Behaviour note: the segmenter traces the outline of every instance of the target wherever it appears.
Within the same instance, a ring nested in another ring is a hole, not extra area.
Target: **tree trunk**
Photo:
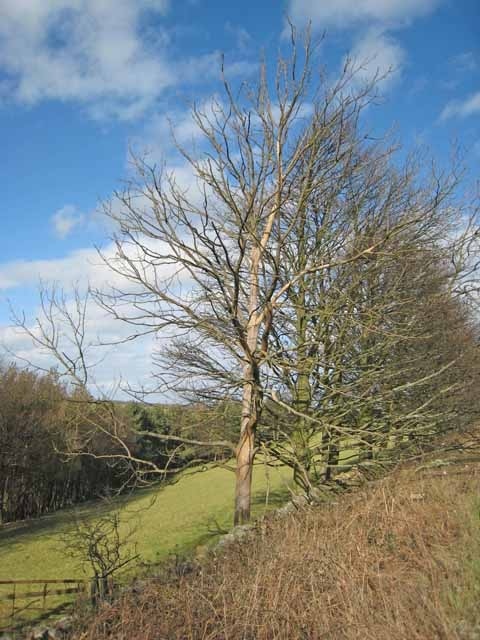
[[[235,500],[234,526],[244,524],[250,520],[251,492],[254,452],[254,432],[249,429],[241,438],[236,454],[236,477]]]
[[[253,464],[255,452],[255,433],[258,420],[258,389],[256,385],[257,377],[255,367],[251,362],[244,366],[244,380],[240,437],[238,446],[236,450],[236,479],[234,525],[244,524],[250,520],[251,489],[253,470]]]
[[[339,461],[339,456],[340,452],[338,444],[335,442],[330,442],[328,450],[327,461],[325,473],[325,481],[331,481],[334,468],[338,465]],[[331,441],[331,437],[329,436],[329,437]]]
[[[260,327],[265,318],[265,308],[262,312],[259,308],[259,266],[262,255],[269,240],[280,202],[280,191],[277,198],[277,207],[273,207],[268,218],[259,243],[254,245],[250,254],[248,308],[248,319],[246,329],[246,359],[243,371],[243,390],[241,423],[239,443],[236,452],[236,479],[234,525],[244,524],[250,520],[251,490],[255,449],[255,437],[257,425],[260,418],[262,399],[259,384],[258,352],[257,354]],[[263,338],[266,340],[269,328],[265,326]]]

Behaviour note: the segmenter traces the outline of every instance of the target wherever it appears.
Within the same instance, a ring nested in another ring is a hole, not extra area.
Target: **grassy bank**
[[[79,566],[78,562],[66,554],[61,539],[72,525],[72,519],[76,513],[87,519],[95,519],[110,510],[121,509],[124,532],[133,529],[132,542],[144,563],[155,563],[174,553],[182,554],[199,545],[211,542],[220,529],[228,529],[231,525],[233,514],[233,501],[234,477],[231,471],[219,468],[211,468],[204,471],[185,474],[178,482],[167,486],[140,491],[130,496],[117,499],[108,504],[100,503],[89,503],[77,509],[69,509],[32,521],[17,523],[0,528],[0,580],[24,579],[39,580],[89,577],[91,573],[88,566]],[[253,512],[255,517],[284,501],[288,495],[287,482],[291,474],[287,469],[270,469],[267,480],[264,465],[259,465],[255,471]]]
[[[386,640],[469,640],[480,637],[480,616],[478,605],[480,590],[480,519],[479,515],[480,465],[469,463],[434,469],[406,468],[353,494],[341,497],[336,504],[315,508],[281,519],[269,518],[252,541],[240,541],[227,549],[222,557],[205,560],[200,573],[150,583],[141,594],[127,594],[112,605],[106,606],[87,626],[85,638],[92,640],[135,638],[139,640],[221,638],[253,638],[257,640],[319,638],[331,640]]]

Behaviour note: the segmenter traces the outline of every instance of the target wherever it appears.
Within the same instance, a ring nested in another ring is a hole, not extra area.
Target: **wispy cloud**
[[[373,21],[379,22],[389,26],[398,26],[398,23],[407,22],[417,17],[427,14],[439,4],[439,0],[305,0],[289,0],[288,13],[294,24],[304,24],[311,21],[314,27],[322,29],[330,27],[347,28],[353,25],[369,23]]]
[[[475,71],[479,65],[477,57],[474,52],[470,51],[466,51],[452,57],[449,61],[449,65],[454,71],[459,72],[468,72]]]
[[[310,24],[314,30],[336,29],[343,30],[354,30],[353,41],[349,56],[355,60],[356,72],[354,82],[366,83],[375,78],[381,80],[380,88],[384,90],[398,80],[407,58],[407,52],[393,32],[409,25],[412,21],[433,11],[443,0],[289,0],[287,10],[289,18],[294,24],[299,26]]]
[[[377,78],[382,89],[392,85],[398,79],[407,56],[406,52],[398,42],[392,37],[378,28],[371,28],[362,34],[359,39],[355,42],[350,54],[355,61],[356,72],[354,78],[355,82],[367,83]]]
[[[174,83],[175,79],[166,57],[166,33],[159,24],[154,39],[141,32],[141,22],[146,13],[160,18],[168,8],[165,0],[34,0],[27,2],[3,0],[0,27],[0,63],[2,71],[7,75],[10,92],[18,102],[33,104],[45,99],[76,100],[88,105],[93,115],[100,116],[105,112],[119,117],[130,118],[143,111],[159,93]]]
[[[194,85],[221,79],[222,51],[215,50],[210,53],[194,58],[189,58],[179,62],[177,70],[183,82]],[[253,75],[258,69],[258,62],[253,62],[247,59],[235,60],[226,59],[223,63],[224,72],[227,79],[230,80],[239,77],[243,79]]]
[[[234,40],[237,48],[242,51],[247,51],[250,47],[252,43],[252,39],[250,35],[246,29],[239,25],[235,25],[228,20],[225,25],[225,29],[226,33],[230,35]]]
[[[80,226],[84,223],[86,219],[85,215],[79,212],[75,206],[67,204],[53,214],[51,218],[51,222],[55,235],[61,239],[63,239],[70,235],[75,228]]]
[[[463,100],[455,100],[448,103],[441,112],[440,121],[444,121],[454,117],[464,118],[470,116],[480,114],[480,91]]]

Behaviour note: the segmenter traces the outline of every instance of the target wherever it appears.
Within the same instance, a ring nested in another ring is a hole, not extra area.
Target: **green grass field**
[[[44,580],[85,579],[91,577],[92,571],[88,564],[70,556],[63,540],[71,529],[76,516],[88,521],[97,519],[109,512],[120,511],[122,532],[126,535],[133,530],[128,543],[140,556],[138,565],[127,568],[127,573],[141,572],[149,565],[154,565],[175,554],[182,557],[196,548],[214,543],[220,534],[232,528],[233,514],[234,474],[227,469],[210,467],[203,471],[194,470],[183,474],[174,483],[138,490],[132,494],[107,501],[95,501],[33,520],[0,526],[0,580]],[[279,506],[289,498],[292,474],[291,470],[285,467],[267,468],[260,461],[255,467],[253,489],[252,515],[254,519],[266,511]],[[11,586],[0,586],[0,629],[8,612],[9,603],[1,600],[11,590]],[[62,604],[66,597],[52,597],[48,602],[48,608]],[[354,454],[357,450],[344,448],[340,455],[340,462]],[[35,616],[30,613],[26,617],[30,619]]]
[[[233,503],[234,475],[226,469],[214,468],[203,472],[187,474],[174,484],[162,487],[138,491],[134,495],[116,499],[107,504],[94,502],[74,509],[67,509],[35,520],[8,525],[0,529],[0,579],[35,579],[80,578],[88,574],[78,563],[65,555],[60,538],[71,526],[72,516],[76,512],[87,518],[96,518],[109,509],[122,511],[124,527],[136,529],[131,541],[136,543],[138,552],[145,562],[154,562],[174,553],[184,553],[196,546],[213,540],[217,527],[230,529],[233,516]],[[267,509],[276,506],[288,498],[288,483],[291,473],[286,469],[271,469],[269,504],[265,504],[267,482],[263,465],[255,468],[254,487],[253,516],[257,517]]]
[[[62,537],[71,527],[75,512],[85,518],[97,518],[109,510],[121,510],[124,531],[134,530],[131,540],[144,563],[156,563],[172,554],[185,554],[197,546],[211,543],[219,536],[218,530],[231,528],[233,511],[234,473],[223,468],[210,468],[205,471],[185,474],[174,484],[141,490],[127,497],[120,497],[107,504],[102,502],[92,502],[73,509],[67,509],[32,521],[15,523],[0,528],[0,580],[40,580],[90,577],[91,573],[86,565],[82,566],[65,552]],[[288,483],[292,473],[287,469],[270,469],[267,482],[264,465],[255,467],[254,482],[253,518],[258,517],[266,510],[276,507],[288,498]],[[266,505],[267,486],[269,495]]]

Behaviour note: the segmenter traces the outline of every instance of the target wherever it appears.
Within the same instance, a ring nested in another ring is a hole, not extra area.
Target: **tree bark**
[[[253,470],[254,448],[254,433],[249,428],[241,438],[236,454],[236,478],[235,499],[234,526],[247,523],[250,519],[251,497],[251,491]]]
[[[242,411],[239,442],[236,452],[236,477],[234,525],[244,524],[250,520],[251,490],[255,449],[255,433],[259,417],[259,375],[257,363],[255,359],[260,325],[260,319],[258,311],[259,288],[258,273],[261,251],[259,247],[252,249],[250,264],[250,286],[248,310],[249,315],[247,327],[247,360],[243,369],[243,382]]]
[[[259,416],[258,380],[258,374],[253,363],[247,363],[244,368],[244,381],[242,401],[242,410],[240,436],[239,443],[236,450],[236,476],[235,499],[234,525],[244,524],[250,520],[251,490],[255,449],[255,434]]]

